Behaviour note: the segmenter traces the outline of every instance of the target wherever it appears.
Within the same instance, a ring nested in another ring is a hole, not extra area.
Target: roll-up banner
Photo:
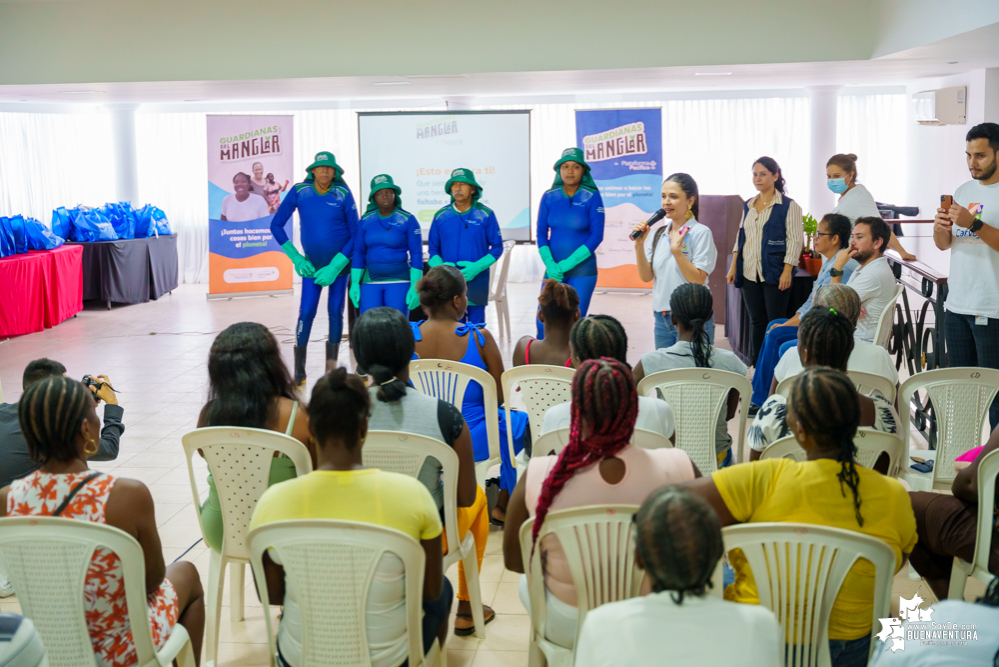
[[[650,289],[650,285],[639,280],[635,257],[634,243],[628,238],[631,228],[646,219],[661,206],[662,165],[661,108],[608,110],[576,110],[577,146],[583,149],[593,177],[602,197],[605,211],[605,228],[604,239],[597,251],[598,275],[598,288]]]
[[[271,220],[293,179],[293,116],[227,115],[207,115],[209,214],[209,299],[293,293],[293,265],[270,233]],[[293,229],[289,228],[289,236],[293,238]]]

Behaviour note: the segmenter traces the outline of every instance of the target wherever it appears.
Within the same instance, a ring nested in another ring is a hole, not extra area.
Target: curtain
[[[896,205],[910,205],[905,199],[908,179],[908,144],[906,131],[909,123],[907,95],[901,94],[886,94],[843,95],[838,98],[837,109],[837,131],[836,150],[840,153],[852,153],[858,156],[857,164],[858,180],[868,188],[876,201]]]

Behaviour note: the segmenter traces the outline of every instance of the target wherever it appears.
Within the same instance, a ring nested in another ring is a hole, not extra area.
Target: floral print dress
[[[138,660],[128,617],[121,563],[117,555],[105,548],[97,548],[94,553],[86,578],[84,593],[87,625],[99,667],[125,667],[136,665]],[[12,482],[7,499],[7,516],[51,516],[74,487],[93,472],[54,474],[37,471],[26,477]],[[104,474],[90,481],[80,489],[60,516],[66,518],[105,524],[105,504],[116,479],[110,475]],[[153,644],[160,649],[170,636],[179,614],[177,593],[170,581],[165,579],[158,589],[147,597]]]

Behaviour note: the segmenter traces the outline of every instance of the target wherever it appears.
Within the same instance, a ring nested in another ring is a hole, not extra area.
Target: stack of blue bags
[[[0,258],[25,253],[31,250],[47,250],[61,246],[64,242],[64,238],[53,233],[42,223],[36,219],[30,217],[26,218],[20,215],[16,215],[12,217],[0,217]]]

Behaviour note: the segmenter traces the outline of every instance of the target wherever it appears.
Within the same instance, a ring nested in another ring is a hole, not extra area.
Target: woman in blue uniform
[[[595,251],[603,240],[604,226],[604,209],[601,196],[590,174],[590,166],[585,162],[583,150],[577,148],[567,148],[553,167],[556,173],[552,188],[542,196],[539,207],[536,238],[539,251],[546,268],[545,277],[569,284],[575,289],[579,297],[580,317],[585,317],[597,280],[597,266]],[[538,339],[543,339],[543,326],[539,320],[537,324]]]
[[[482,188],[476,181],[472,170],[461,168],[454,170],[444,189],[451,197],[451,204],[439,210],[435,215],[429,233],[429,263],[432,268],[441,264],[449,264],[458,268],[466,280],[468,289],[468,305],[465,321],[477,324],[485,324],[485,312],[489,291],[489,267],[499,259],[503,252],[503,242],[497,219],[492,210],[480,203]]]
[[[405,315],[420,304],[415,287],[422,275],[423,262],[421,228],[414,216],[401,208],[401,190],[386,173],[372,178],[368,207],[359,224],[352,260],[350,298],[361,314],[372,308],[386,306],[400,311]]]

